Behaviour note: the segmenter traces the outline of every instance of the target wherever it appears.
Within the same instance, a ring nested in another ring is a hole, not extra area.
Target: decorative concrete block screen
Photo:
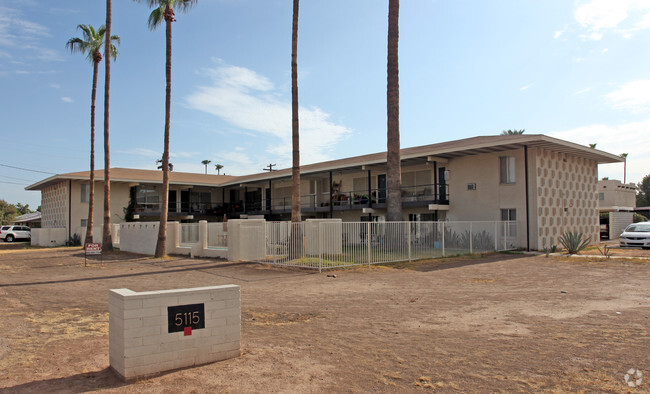
[[[240,287],[236,285],[226,285],[198,288],[142,292],[135,292],[128,289],[113,289],[109,291],[109,332],[110,366],[124,380],[131,380],[165,371],[223,360],[240,356],[241,323],[241,300]]]

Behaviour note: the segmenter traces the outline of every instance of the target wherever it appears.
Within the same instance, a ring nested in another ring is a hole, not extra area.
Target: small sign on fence
[[[85,245],[84,262],[85,267],[86,265],[86,257],[90,255],[102,255],[102,244],[100,243],[86,243]],[[102,257],[102,262],[103,260],[103,255]]]

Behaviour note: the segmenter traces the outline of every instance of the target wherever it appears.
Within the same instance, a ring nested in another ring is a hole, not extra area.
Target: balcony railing
[[[331,209],[336,210],[359,209],[366,207],[385,207],[388,194],[387,189],[377,189],[336,192],[330,196],[330,192],[305,195],[301,195],[301,210],[308,212],[325,212]],[[211,216],[219,216],[237,213],[245,213],[260,214],[272,212],[287,212],[291,210],[291,197],[279,197],[269,199],[265,198],[257,200],[220,203],[182,203],[170,204],[169,212],[176,213],[180,207],[180,213]],[[435,203],[440,204],[449,204],[448,184],[426,184],[425,185],[407,186],[402,187],[401,197],[403,205],[415,206]],[[136,204],[136,213],[156,215],[160,213],[160,203],[147,203],[145,204]]]

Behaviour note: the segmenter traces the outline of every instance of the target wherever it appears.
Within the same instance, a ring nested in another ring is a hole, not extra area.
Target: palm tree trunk
[[[298,96],[297,73],[297,50],[298,28],[299,6],[299,0],[293,0],[292,44],[291,65],[292,91],[292,191],[291,214],[291,230],[289,254],[291,258],[298,258],[302,256],[303,249],[302,244],[302,229],[300,223],[301,219],[300,208],[300,161],[299,138],[299,113]]]
[[[110,157],[109,134],[109,108],[110,88],[111,38],[112,0],[106,0],[106,11],[105,52],[105,78],[104,117],[104,200],[103,235],[103,250],[109,252],[113,250],[112,236],[111,231],[110,198]]]
[[[163,181],[161,193],[162,192],[159,231],[155,253],[155,257],[160,258],[166,256],[166,236],[168,212],[169,178],[169,150],[170,128],[171,92],[171,65],[172,43],[172,20],[166,17],[166,87],[164,145],[164,149],[162,161]],[[168,6],[168,12],[170,11]]]
[[[388,41],[387,87],[387,186],[388,190],[387,213],[387,221],[402,221],[401,187],[401,168],[400,145],[399,122],[399,80],[398,57],[399,25],[399,0],[389,0]]]
[[[92,243],[94,234],[93,228],[94,224],[94,181],[95,177],[94,170],[95,153],[94,149],[95,141],[95,113],[96,91],[98,75],[98,68],[99,64],[95,61],[93,63],[93,78],[91,98],[91,138],[90,161],[89,209],[88,214],[86,235],[84,243]]]
[[[293,0],[292,46],[291,65],[292,91],[292,184],[292,205],[291,222],[301,222],[300,205],[300,159],[299,136],[299,117],[298,94],[297,71],[297,51],[298,29],[299,5],[299,0]]]

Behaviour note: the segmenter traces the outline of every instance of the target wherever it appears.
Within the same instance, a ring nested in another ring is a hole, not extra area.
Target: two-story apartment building
[[[510,135],[477,137],[402,149],[402,193],[403,219],[411,221],[480,221],[513,220],[518,222],[517,241],[522,248],[540,249],[557,243],[557,237],[567,230],[579,231],[597,241],[599,232],[597,182],[598,164],[623,161],[620,156],[543,135]],[[199,220],[218,221],[223,219],[259,215],[271,220],[286,220],[290,219],[291,191],[291,169],[241,176],[208,175],[171,172],[169,197],[169,220],[195,221]],[[345,221],[385,220],[387,196],[386,153],[382,152],[301,166],[301,212],[303,218],[339,218]],[[88,171],[52,176],[25,189],[42,191],[43,227],[65,227],[69,234],[82,233],[87,217]],[[158,220],[160,213],[160,189],[163,174],[159,171],[113,168],[111,172],[111,219],[115,224],[124,221],[124,207],[134,200],[137,220]],[[96,197],[95,222],[100,229],[102,217],[103,171],[96,171]]]

